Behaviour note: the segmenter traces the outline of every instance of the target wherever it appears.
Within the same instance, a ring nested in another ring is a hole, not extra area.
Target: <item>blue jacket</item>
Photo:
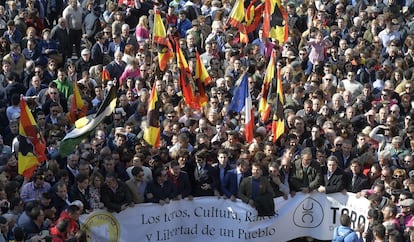
[[[364,241],[362,237],[360,238],[359,239],[357,233],[348,227],[342,225],[334,229],[333,238],[337,237],[338,235],[338,234],[343,236],[343,235],[347,234],[349,230],[353,231],[347,235],[346,236],[344,239],[344,242],[362,242]]]

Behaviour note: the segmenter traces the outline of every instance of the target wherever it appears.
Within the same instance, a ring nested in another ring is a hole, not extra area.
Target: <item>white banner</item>
[[[150,242],[168,241],[172,242],[185,241],[203,242],[238,241],[258,241],[262,242],[285,241],[300,237],[307,236],[322,240],[331,240],[334,228],[339,225],[339,218],[342,213],[348,213],[352,221],[352,227],[356,228],[361,223],[368,224],[366,217],[369,207],[369,201],[364,198],[355,198],[354,194],[349,193],[346,195],[339,193],[327,195],[319,193],[304,194],[298,193],[295,197],[285,200],[281,198],[275,199],[276,215],[271,217],[257,217],[257,212],[253,208],[239,200],[235,202],[214,197],[208,197],[196,198],[192,201],[185,200],[175,201],[163,206],[156,204],[140,204],[119,213],[109,213],[105,211],[97,211],[91,214],[82,216],[81,221],[88,231],[89,241],[110,242],[120,241],[125,242],[135,241]]]

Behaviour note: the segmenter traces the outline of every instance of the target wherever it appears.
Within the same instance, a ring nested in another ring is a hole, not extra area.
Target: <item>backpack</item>
[[[338,227],[334,230],[336,230],[335,234],[337,235],[332,239],[332,242],[344,242],[344,240],[347,236],[353,232],[353,230],[352,229],[348,230],[345,234],[341,235],[340,235],[338,231]]]

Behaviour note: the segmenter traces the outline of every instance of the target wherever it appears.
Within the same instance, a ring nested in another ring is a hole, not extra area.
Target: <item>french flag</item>
[[[240,85],[236,88],[235,93],[230,104],[229,103],[228,112],[242,112],[244,109],[245,117],[245,137],[247,143],[251,143],[253,139],[254,119],[254,112],[252,104],[252,101],[248,86],[248,78],[247,73],[244,73],[241,78]]]

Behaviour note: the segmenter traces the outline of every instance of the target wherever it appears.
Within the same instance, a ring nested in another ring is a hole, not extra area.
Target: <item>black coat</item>
[[[346,182],[347,182],[345,173],[339,168],[337,168],[333,174],[328,178],[327,174],[326,176],[325,174],[324,179],[325,191],[327,194],[331,193],[340,192],[346,189]]]
[[[105,184],[101,189],[101,200],[104,204],[105,207],[109,210],[116,211],[114,212],[119,212],[123,209],[121,209],[122,205],[126,204],[133,203],[133,200],[132,195],[129,189],[125,183],[119,180],[118,181],[118,187],[115,192]]]

